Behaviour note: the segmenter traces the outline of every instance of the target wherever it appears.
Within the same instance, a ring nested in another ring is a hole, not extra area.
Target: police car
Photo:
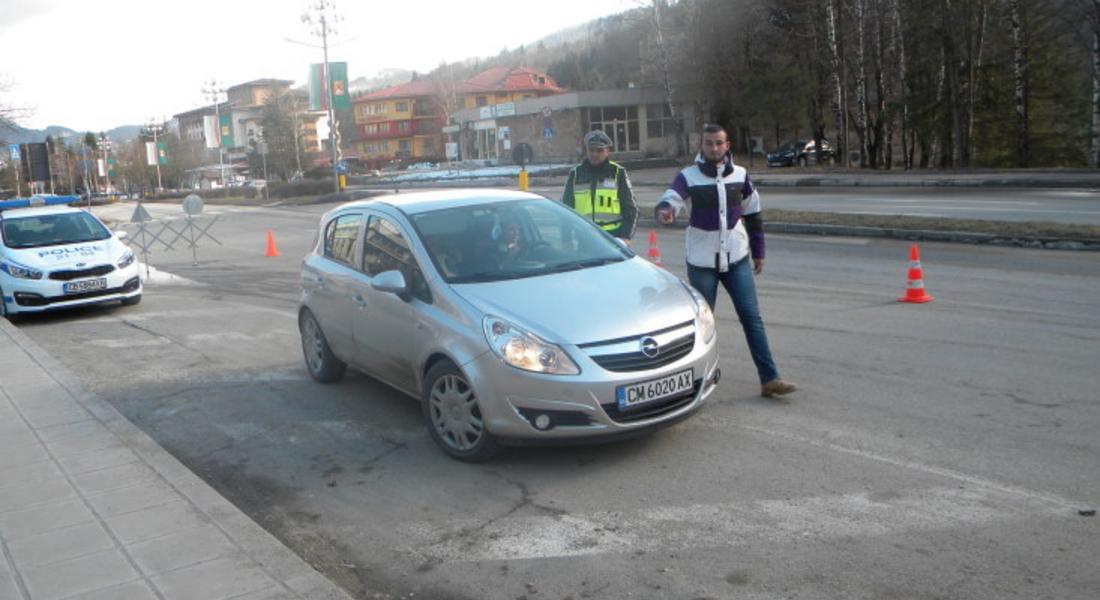
[[[125,306],[140,303],[143,288],[134,254],[105,224],[89,212],[68,205],[78,199],[72,196],[36,196],[29,199],[18,199],[0,202],[0,316],[52,310],[120,300]]]

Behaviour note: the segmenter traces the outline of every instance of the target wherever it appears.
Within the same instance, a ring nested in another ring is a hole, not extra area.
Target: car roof
[[[0,211],[0,219],[16,218],[23,217],[32,217],[53,214],[68,213],[87,212],[82,209],[77,207],[63,206],[46,206],[42,207],[36,207],[9,209]]]
[[[546,199],[542,196],[528,192],[494,189],[450,189],[435,191],[393,194],[360,201],[346,203],[334,210],[358,207],[365,207],[381,203],[394,207],[410,215],[442,209],[481,204],[508,202],[519,200]]]

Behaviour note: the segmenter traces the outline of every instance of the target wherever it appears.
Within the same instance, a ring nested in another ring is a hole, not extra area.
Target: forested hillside
[[[791,137],[825,137],[864,167],[1007,167],[1096,166],[1100,135],[1100,0],[693,0],[640,2],[637,9],[580,26],[528,46],[501,52],[498,56],[443,65],[430,75],[454,81],[496,65],[526,65],[544,70],[573,91],[649,84],[667,89],[675,104],[691,104],[700,120],[723,123],[740,140],[763,135],[769,148]],[[685,129],[696,130],[701,123],[684,123]]]

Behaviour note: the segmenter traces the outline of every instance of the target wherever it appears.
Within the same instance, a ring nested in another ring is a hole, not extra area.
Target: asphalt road
[[[640,440],[607,446],[515,450],[484,466],[456,463],[434,448],[413,401],[359,374],[331,387],[312,383],[302,366],[295,320],[297,271],[324,206],[267,209],[210,208],[221,215],[211,232],[225,245],[200,245],[198,267],[184,248],[152,255],[162,276],[137,307],[81,310],[27,320],[20,327],[152,437],[317,568],[360,598],[516,599],[645,598],[1033,598],[1092,599],[1099,588],[1100,521],[1077,512],[1100,505],[1100,404],[1095,391],[1100,352],[1100,263],[1087,253],[923,243],[924,283],[937,300],[924,306],[896,303],[905,286],[908,245],[890,240],[769,236],[767,269],[757,281],[772,346],[782,373],[804,389],[784,403],[762,399],[728,298],[717,305],[724,377],[712,402],[692,420]],[[682,275],[682,231],[662,230],[658,242],[665,264]],[[264,258],[265,231],[272,230],[283,256]]]
[[[856,214],[891,215],[1026,222],[1031,221],[1100,225],[1100,189],[990,188],[936,187],[863,188],[762,186],[760,190],[765,208],[777,208],[786,210]],[[655,205],[665,186],[634,185],[640,207],[650,208]],[[532,191],[555,198],[560,197],[561,186],[535,186]],[[651,216],[651,209],[642,213]]]

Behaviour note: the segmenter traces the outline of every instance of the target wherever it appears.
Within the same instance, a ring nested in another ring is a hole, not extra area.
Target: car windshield
[[[412,221],[434,264],[444,279],[450,283],[472,283],[531,277],[592,267],[625,260],[635,255],[593,224],[562,205],[546,198],[505,202],[489,203],[437,210],[413,215]]]
[[[778,149],[777,152],[787,152],[794,151],[796,147],[797,142],[790,142],[785,144]]]
[[[111,238],[111,233],[103,224],[90,214],[80,211],[3,219],[2,233],[4,243],[8,248],[19,249],[80,243]]]

